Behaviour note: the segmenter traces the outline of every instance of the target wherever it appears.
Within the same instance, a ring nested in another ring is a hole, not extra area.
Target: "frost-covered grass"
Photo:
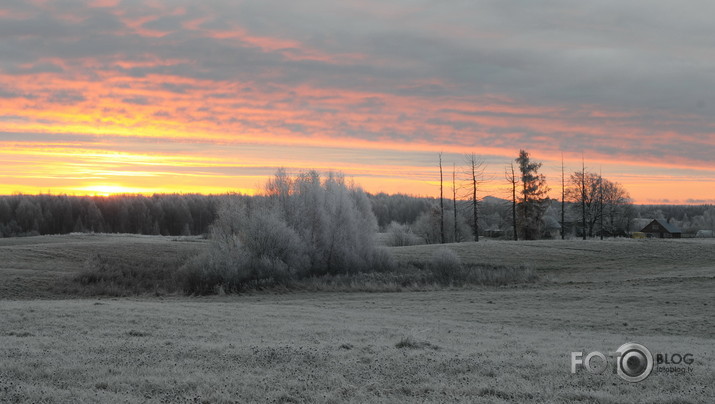
[[[11,238],[0,238],[0,298],[45,298],[102,294],[110,295],[163,294],[171,292],[163,282],[152,282],[150,278],[155,277],[155,267],[176,269],[178,264],[188,257],[193,256],[206,249],[208,242],[200,237],[174,237],[115,234],[76,234],[72,235]],[[79,283],[83,271],[86,275],[94,270],[105,278],[101,282]],[[141,284],[128,284],[124,281],[112,282],[113,276],[122,271],[136,275],[127,280],[140,280]]]
[[[704,312],[689,311],[686,317],[674,321],[649,309],[638,314],[621,309],[616,321],[605,314],[612,314],[618,304],[601,302],[623,296],[622,289],[614,294],[608,292],[612,288],[594,285],[596,290],[578,290],[564,287],[434,292],[270,295],[133,300],[4,301],[0,306],[0,402],[708,402],[715,393],[712,383],[715,367],[712,323]],[[613,375],[569,374],[569,351],[613,349],[632,339],[656,350],[691,352],[697,357],[692,375],[669,376],[655,373],[642,383],[630,384]],[[692,332],[687,325],[699,321],[709,323],[709,329]],[[644,292],[630,295],[632,305],[647,300]],[[685,317],[685,307],[673,311]]]
[[[146,260],[206,249],[206,241],[180,242],[171,238],[77,236],[0,239],[0,402],[429,402],[711,402],[715,372],[715,322],[712,315],[715,274],[713,241],[694,240],[493,242],[450,244],[461,265],[514,265],[525,262],[543,277],[539,282],[502,286],[440,286],[416,288],[372,278],[383,274],[333,278],[333,284],[317,280],[285,294],[278,290],[212,297],[156,296],[150,293],[140,298],[74,298],[65,291],[52,291],[51,285],[77,275],[86,259],[94,254]],[[627,341],[640,342],[656,352],[691,352],[695,358],[692,375],[654,374],[641,383],[630,384],[613,375],[570,374],[570,351],[613,350]],[[431,271],[428,265],[439,245],[392,248],[400,263],[422,262],[425,276]]]
[[[614,280],[637,278],[650,278],[662,276],[713,276],[713,267],[715,263],[715,239],[646,239],[640,240],[619,238],[602,240],[551,240],[529,241],[483,240],[477,243],[472,242],[449,244],[445,245],[457,254],[464,265],[476,264],[489,265],[517,266],[524,265],[534,268],[538,274],[547,276],[558,282],[569,281],[578,282],[589,280],[610,278]],[[389,249],[398,263],[413,262],[428,262],[436,251],[444,247],[440,245],[420,245],[418,246],[397,247]]]

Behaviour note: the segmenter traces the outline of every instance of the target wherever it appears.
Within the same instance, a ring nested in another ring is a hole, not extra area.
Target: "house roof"
[[[667,221],[660,219],[654,219],[654,222],[656,222],[660,225],[670,233],[682,233],[682,232],[678,227],[673,224],[667,222]],[[651,222],[650,221],[649,226]]]

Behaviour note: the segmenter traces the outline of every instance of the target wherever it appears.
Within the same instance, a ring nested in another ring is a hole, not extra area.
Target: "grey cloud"
[[[231,99],[235,98],[236,94],[235,93],[225,92],[222,92],[218,93],[211,93],[206,95],[207,98],[224,99]]]
[[[182,29],[181,23],[186,19],[179,16],[162,16],[156,19],[151,20],[143,24],[142,27],[147,29],[167,32],[171,32]]]
[[[0,115],[0,121],[11,122],[16,121],[23,122],[28,121],[28,118],[23,116],[16,115],[4,114],[5,115]]]
[[[28,67],[11,66],[4,70],[7,73],[13,75],[30,75],[44,73],[61,73],[65,70],[60,66],[56,64],[52,63],[38,63]]]
[[[150,104],[150,100],[146,97],[138,96],[134,97],[122,98],[122,102],[129,104],[140,105],[148,105]]]
[[[715,70],[715,26],[711,22],[715,4],[704,0],[682,5],[662,0],[577,2],[562,0],[531,2],[504,0],[422,2],[417,8],[412,1],[370,2],[287,1],[271,0],[236,2],[225,0],[199,4],[189,1],[164,2],[152,9],[139,2],[125,0],[119,5],[127,18],[156,17],[143,27],[168,33],[160,38],[141,37],[128,31],[110,10],[84,8],[71,1],[47,7],[75,10],[84,20],[71,24],[53,17],[52,10],[38,10],[31,19],[0,19],[0,51],[4,55],[0,67],[6,73],[62,72],[60,66],[38,61],[44,58],[61,58],[76,67],[83,58],[94,58],[102,69],[137,78],[156,74],[214,81],[219,86],[248,82],[255,93],[283,94],[285,105],[299,105],[316,113],[335,114],[329,102],[289,93],[290,89],[302,85],[326,89],[423,98],[435,102],[435,110],[476,116],[514,118],[517,122],[503,132],[520,133],[519,142],[543,136],[555,136],[524,127],[520,120],[539,117],[530,113],[516,114],[485,111],[455,111],[444,99],[475,99],[496,94],[517,103],[548,107],[558,106],[563,113],[552,113],[552,119],[564,119],[574,124],[611,129],[608,125],[638,129],[666,130],[705,140],[696,150],[687,144],[658,146],[706,160],[704,149],[713,142]],[[253,36],[300,42],[312,50],[286,49],[270,51],[236,39],[210,39],[202,30],[228,30],[239,27]],[[508,144],[514,140],[500,138],[500,129],[480,128],[465,121],[447,122],[435,114],[429,122],[456,130],[471,130],[483,144]],[[389,136],[395,139],[430,138],[429,131],[372,133],[346,124],[339,128],[343,133],[370,139]],[[554,142],[566,149],[596,145],[603,151],[611,152],[607,145],[579,132],[556,134]],[[142,61],[148,58],[177,61],[171,64],[123,69],[115,65],[118,60]],[[583,108],[633,112],[633,116],[618,118],[593,118],[582,112]],[[388,106],[368,98],[354,107],[377,111]],[[239,90],[222,88],[208,96],[217,99],[234,97]],[[183,94],[193,89],[180,84],[162,83],[162,89]],[[636,141],[629,144],[635,155],[665,153],[663,149],[643,150]],[[196,33],[182,28],[183,22],[206,17]],[[333,62],[295,58],[301,55],[311,58],[311,51],[333,57]],[[31,13],[32,6],[14,0],[10,9]],[[188,9],[185,15],[171,15],[178,6]],[[149,99],[129,98],[125,101],[145,104]],[[311,130],[303,125],[291,127],[298,132]]]
[[[196,89],[196,87],[192,85],[183,84],[169,83],[162,83],[161,82],[160,87],[161,88],[168,91],[179,94],[185,94],[189,91],[195,89]]]
[[[70,105],[82,102],[86,100],[86,99],[82,93],[71,91],[56,91],[51,93],[48,99],[49,102],[61,104]]]
[[[34,95],[21,92],[11,89],[7,89],[0,87],[0,98],[9,99],[21,98],[30,99],[34,99],[37,97]]]

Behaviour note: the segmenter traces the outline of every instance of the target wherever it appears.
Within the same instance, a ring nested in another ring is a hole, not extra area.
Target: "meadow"
[[[465,263],[531,266],[539,275],[538,282],[503,286],[404,287],[388,293],[381,291],[279,290],[199,297],[143,289],[131,297],[110,297],[88,294],[73,281],[93,257],[141,262],[166,269],[208,247],[201,238],[115,235],[69,235],[0,239],[0,402],[191,402],[224,403],[238,402],[321,403],[358,402],[580,402],[707,403],[715,398],[715,327],[712,298],[715,287],[715,240],[557,240],[522,242],[488,240],[449,245]],[[570,351],[612,351],[628,341],[642,343],[653,352],[693,353],[692,373],[678,374],[655,372],[642,382],[629,383],[611,374],[570,373]],[[427,261],[438,245],[389,248],[398,262]]]

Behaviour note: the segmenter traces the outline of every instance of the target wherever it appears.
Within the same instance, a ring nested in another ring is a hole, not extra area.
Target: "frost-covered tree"
[[[532,161],[529,153],[524,150],[520,150],[519,155],[515,160],[518,165],[521,176],[521,188],[518,203],[519,207],[518,212],[521,225],[521,229],[524,239],[530,240],[539,238],[541,234],[542,222],[543,215],[547,206],[547,194],[549,190],[544,175],[538,172],[542,164]]]
[[[341,174],[329,173],[323,177],[316,171],[305,171],[293,177],[281,168],[267,184],[265,197],[238,197],[227,200],[220,209],[212,233],[214,247],[203,259],[192,262],[187,269],[200,276],[188,279],[200,285],[207,285],[205,278],[228,289],[237,289],[250,282],[271,282],[302,277],[363,272],[387,269],[391,262],[385,251],[377,248],[374,239],[377,229],[377,224],[370,201],[361,189],[347,183]]]
[[[589,237],[593,237],[599,229],[600,224],[603,217],[603,231],[607,234],[616,234],[628,231],[634,214],[629,194],[619,183],[603,178],[597,173],[578,171],[570,175],[570,185],[566,191],[566,198],[574,203],[572,207],[585,225],[585,234]]]
[[[317,171],[303,172],[292,178],[280,169],[275,177],[268,183],[267,190],[269,209],[297,233],[309,252],[310,271],[315,274],[363,271],[369,270],[376,253],[374,238],[377,228],[377,222],[372,210],[372,206],[364,191],[353,185],[348,185],[341,174],[329,173],[323,179]]]
[[[421,238],[428,244],[442,243],[442,228],[445,236],[444,242],[449,243],[467,241],[473,237],[471,229],[463,215],[457,211],[457,220],[455,228],[454,215],[452,211],[448,211],[444,218],[444,222],[441,221],[441,214],[438,206],[434,206],[431,210],[422,213],[411,226],[412,232]]]

